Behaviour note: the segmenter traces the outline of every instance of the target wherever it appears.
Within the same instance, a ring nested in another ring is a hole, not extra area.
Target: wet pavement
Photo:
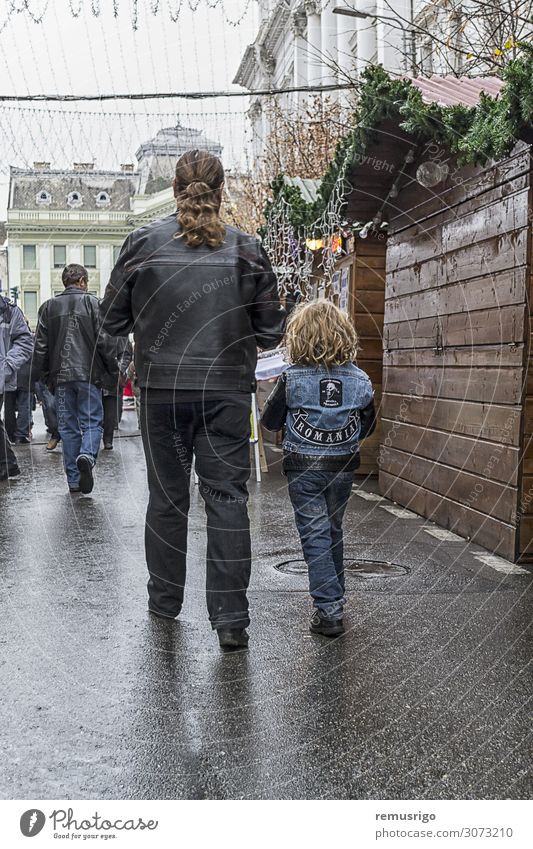
[[[439,540],[427,532],[435,527],[418,517],[393,515],[383,508],[391,502],[365,499],[356,492],[376,493],[376,480],[357,481],[345,522],[347,557],[396,562],[409,570],[404,576],[370,578],[348,573],[347,635],[333,642],[308,634],[310,607],[305,574],[279,572],[276,563],[301,557],[277,453],[270,451],[271,469],[261,484],[250,482],[254,562],[251,594],[252,617],[250,651],[223,655],[207,620],[203,588],[205,542],[203,505],[197,491],[192,496],[188,585],[183,613],[175,623],[151,619],[146,611],[143,521],[146,499],[145,470],[141,442],[133,428],[134,412],[128,412],[114,451],[101,453],[95,490],[91,496],[69,496],[62,472],[60,450],[46,454],[41,424],[34,445],[17,447],[23,478],[0,486],[1,532],[1,670],[0,737],[2,753],[1,798],[215,799],[240,798],[531,798],[531,574],[500,572],[477,559],[484,550],[462,541]]]

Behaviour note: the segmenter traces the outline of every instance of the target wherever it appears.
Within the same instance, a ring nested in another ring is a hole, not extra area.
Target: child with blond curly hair
[[[359,465],[359,442],[374,430],[375,420],[372,384],[367,374],[355,365],[357,350],[357,335],[350,318],[331,302],[320,300],[299,305],[291,314],[287,327],[286,345],[291,366],[280,377],[263,410],[262,421],[268,430],[278,430],[285,425],[283,445],[283,467],[288,479],[289,493],[309,575],[310,591],[315,609],[310,626],[311,633],[334,637],[344,633],[343,617],[345,583],[343,561],[343,517],[351,492],[354,471]]]

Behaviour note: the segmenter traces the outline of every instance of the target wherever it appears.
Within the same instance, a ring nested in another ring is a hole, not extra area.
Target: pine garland
[[[488,159],[498,160],[508,154],[518,139],[533,123],[533,45],[521,44],[521,56],[506,65],[502,73],[504,84],[498,98],[494,99],[482,93],[477,107],[469,107],[458,105],[445,107],[435,103],[424,104],[420,90],[409,81],[391,78],[381,66],[370,66],[363,72],[358,107],[353,116],[353,127],[345,138],[338,144],[332,161],[321,182],[316,201],[306,204],[298,188],[286,185],[281,174],[271,183],[272,199],[265,208],[266,220],[282,196],[290,207],[290,222],[298,232],[318,221],[324,211],[337,180],[345,164],[351,165],[361,159],[377,136],[378,127],[386,120],[393,120],[418,143],[434,142],[445,147],[457,156],[460,165],[485,163]]]

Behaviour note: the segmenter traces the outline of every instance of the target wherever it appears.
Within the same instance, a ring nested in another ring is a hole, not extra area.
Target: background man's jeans
[[[88,456],[94,464],[96,461],[103,429],[102,391],[90,382],[73,381],[60,384],[56,387],[56,411],[58,419],[58,427],[63,447],[63,462],[69,486],[78,486],[80,476],[76,464],[77,457],[81,454]]]
[[[345,586],[343,560],[343,540],[342,521],[351,491],[354,475],[350,472],[333,472],[308,469],[300,471],[287,471],[290,498],[294,509],[296,523],[309,573],[310,592],[315,606],[323,619],[342,619]]]
[[[23,389],[18,389],[12,392],[6,392],[4,400],[5,408],[5,427],[10,439],[30,438],[32,422],[32,409],[33,393]]]
[[[187,527],[190,498],[190,476],[194,450],[195,470],[199,478],[199,491],[204,501],[207,518],[207,605],[212,628],[241,628],[249,625],[247,592],[251,568],[251,552],[246,483],[250,473],[250,395],[219,400],[203,400],[180,403],[141,403],[141,429],[147,465],[149,496],[145,534],[146,556],[150,577],[148,583],[149,607],[175,617],[180,612],[183,602],[186,571]]]

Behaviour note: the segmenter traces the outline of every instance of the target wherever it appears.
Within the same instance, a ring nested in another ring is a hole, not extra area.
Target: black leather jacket
[[[58,295],[46,301],[39,309],[32,364],[32,380],[42,380],[51,387],[71,381],[89,382],[101,387],[104,377],[118,374],[118,367],[111,340],[100,332],[99,301],[95,296],[71,285]]]
[[[214,249],[205,246],[190,248],[182,238],[174,238],[180,229],[173,214],[132,232],[125,242],[100,306],[104,329],[111,335],[124,335],[133,330],[135,335],[135,365],[139,387],[158,389],[199,389],[249,392],[254,389],[257,346],[267,349],[276,346],[284,333],[285,312],[279,301],[276,278],[267,257],[258,240],[228,225],[222,247]]]

